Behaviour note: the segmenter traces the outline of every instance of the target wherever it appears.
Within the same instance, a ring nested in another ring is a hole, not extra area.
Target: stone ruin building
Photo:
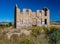
[[[41,26],[45,25],[49,26],[50,24],[50,16],[49,15],[50,13],[48,8],[44,8],[41,10],[36,10],[36,12],[32,12],[32,10],[30,9],[26,9],[24,8],[22,12],[20,10],[16,4],[15,8],[14,17],[14,27],[17,28],[23,27],[26,26],[24,27],[35,26]]]

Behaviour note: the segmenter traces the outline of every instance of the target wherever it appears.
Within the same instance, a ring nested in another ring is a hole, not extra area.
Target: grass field
[[[20,29],[15,29],[15,28],[13,28],[11,25],[10,27],[0,27],[0,44],[60,44],[60,25],[50,25],[50,26],[43,26],[43,27],[36,26],[36,27],[31,27],[31,28],[20,28]],[[7,36],[7,34],[10,34]],[[10,38],[8,38],[10,36]],[[12,34],[12,35],[11,34]],[[11,36],[10,35],[11,35]]]

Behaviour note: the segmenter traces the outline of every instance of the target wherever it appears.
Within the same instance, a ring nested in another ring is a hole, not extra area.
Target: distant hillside
[[[0,24],[6,24],[10,23],[14,24],[14,22],[0,22]]]
[[[60,25],[60,21],[50,21],[50,24],[53,25]]]
[[[50,24],[53,25],[60,25],[60,21],[50,21]],[[13,26],[14,24],[14,22],[0,22],[0,24],[7,25],[5,24],[12,23]]]

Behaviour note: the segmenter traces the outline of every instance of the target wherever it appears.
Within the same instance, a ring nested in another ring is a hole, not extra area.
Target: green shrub
[[[41,27],[37,26],[38,27],[33,27],[31,30],[31,35],[35,37],[38,37],[36,36],[40,35],[40,31],[43,29]]]
[[[19,41],[21,41],[18,43],[23,44],[33,44],[33,42],[31,38],[27,37],[22,37],[22,39],[21,37]]]
[[[50,43],[53,44],[57,44],[58,42],[59,40],[60,42],[60,29],[55,27],[50,27],[50,30],[48,34],[49,35]]]

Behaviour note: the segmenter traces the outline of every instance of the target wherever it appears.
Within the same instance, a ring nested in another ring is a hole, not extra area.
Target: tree
[[[12,23],[11,22],[7,25],[12,26]]]

